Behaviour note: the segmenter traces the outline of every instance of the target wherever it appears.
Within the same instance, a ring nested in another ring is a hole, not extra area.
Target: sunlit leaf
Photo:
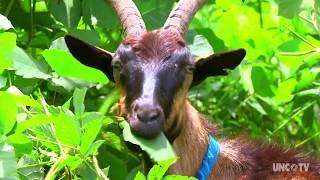
[[[0,70],[3,69],[13,68],[12,67],[12,53],[14,49],[16,46],[16,36],[14,33],[8,32],[3,32],[5,33],[0,33],[0,50],[1,48],[0,55]]]
[[[139,170],[138,172],[134,178],[134,180],[146,180],[146,178],[143,173],[142,174]]]
[[[80,153],[83,155],[87,154],[87,152],[92,144],[96,138],[102,126],[102,118],[100,117],[88,123],[84,126],[83,131],[81,138]]]
[[[80,127],[79,123],[75,118],[70,116],[66,114],[60,113],[58,117],[58,120],[54,122],[55,131],[59,142],[66,145],[74,146],[74,147],[80,144],[81,135],[80,132]]]
[[[98,82],[104,84],[108,81],[106,77],[102,72],[92,68],[83,65],[79,62],[69,53],[62,50],[54,49],[50,49],[52,50],[46,50],[42,53],[46,60],[53,69],[61,76],[78,78],[91,82]]]
[[[76,156],[68,156],[60,162],[57,167],[56,170],[58,172],[63,169],[63,168],[67,166],[67,167],[71,169],[69,170],[73,170],[75,169],[82,164],[83,160],[80,157]]]
[[[16,119],[17,109],[15,100],[11,95],[4,93],[0,93],[0,134],[6,134],[10,132],[14,126],[15,122],[16,124]]]
[[[106,142],[103,140],[98,140],[94,142],[93,142],[88,149],[84,155],[84,157],[91,155],[95,155],[98,154],[98,149]]]
[[[13,26],[9,20],[7,19],[8,18],[0,14],[0,30],[7,30],[13,28]]]
[[[175,163],[176,159],[174,158],[172,159],[171,159],[164,161],[159,162],[151,168],[151,169],[148,174],[147,179],[161,179],[163,177],[170,166]]]
[[[293,92],[295,87],[297,83],[297,81],[293,78],[292,78],[282,82],[281,82],[278,88],[277,92],[276,97],[275,97],[277,101],[284,103],[289,101],[293,99],[293,97],[292,92]]]

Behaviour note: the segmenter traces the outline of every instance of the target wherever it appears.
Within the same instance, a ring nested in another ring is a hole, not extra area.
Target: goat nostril
[[[154,110],[150,112],[149,117],[149,121],[153,121],[158,119],[160,115],[160,111],[158,110]]]
[[[139,105],[137,104],[135,104],[133,110],[135,112],[137,112],[139,108]]]
[[[143,121],[143,114],[141,113],[137,113],[137,116],[138,120]]]
[[[148,110],[142,111],[144,110],[138,110],[137,113],[137,119],[140,121],[146,122],[150,122],[159,120],[159,119],[161,115],[161,111],[158,109],[151,109],[153,110]]]

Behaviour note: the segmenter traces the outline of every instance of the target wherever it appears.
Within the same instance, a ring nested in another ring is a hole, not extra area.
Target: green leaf
[[[301,11],[306,9],[311,10],[313,5],[313,0],[279,0],[279,15],[288,18],[292,18],[300,13]]]
[[[52,50],[45,50],[42,54],[51,67],[61,76],[78,78],[91,82],[96,82],[104,84],[106,84],[108,81],[106,77],[102,72],[92,68],[84,66],[79,62],[69,53],[62,50],[54,49],[50,49]]]
[[[98,0],[87,0],[82,2],[83,18],[84,22],[87,24],[92,25],[96,25],[102,27],[113,28],[120,25],[119,24],[118,18],[116,14],[116,13],[113,8],[109,2],[110,1]],[[105,3],[107,2],[108,4]]]
[[[102,132],[103,139],[105,139],[107,144],[111,147],[119,151],[123,151],[125,148],[125,146],[123,142],[121,136],[120,138],[120,134],[119,134],[112,132],[112,128],[109,127],[114,126],[114,124],[111,125],[106,127],[108,127],[108,128],[106,132]]]
[[[35,107],[40,109],[42,106],[41,107],[40,103],[33,99],[28,96],[22,94],[22,93],[18,88],[14,86],[10,86],[7,90],[7,92],[1,92],[0,90],[0,95],[2,94],[8,96],[9,96],[14,99],[16,104],[27,106]]]
[[[25,78],[32,78],[47,79],[51,77],[50,73],[49,75],[48,72],[48,68],[45,68],[45,65],[39,61],[37,60],[35,60],[28,56],[21,48],[17,47],[13,50],[12,54],[13,66],[16,71],[15,74],[18,75],[19,75]]]
[[[7,82],[7,78],[3,76],[0,75],[0,89],[6,86]]]
[[[165,22],[169,14],[172,9],[173,3],[174,5],[174,0],[158,1],[160,0],[147,0],[149,1],[141,0],[135,0],[135,3],[139,9],[148,29],[153,29],[160,28]]]
[[[102,171],[107,178],[108,176],[110,167],[109,166],[103,169],[102,170]]]
[[[264,109],[259,102],[254,99],[252,99],[247,102],[253,109],[254,109],[258,112],[262,114],[263,115],[267,115],[267,113]]]
[[[296,94],[296,95],[301,96],[305,96],[309,95],[318,96],[320,97],[320,89],[306,89],[308,90],[301,91]]]
[[[16,133],[22,133],[24,131],[29,128],[34,127],[45,124],[52,123],[53,123],[59,120],[56,116],[51,115],[39,114],[40,115],[36,115],[27,120],[20,122],[17,126]]]
[[[312,125],[314,121],[314,106],[311,106],[307,108],[304,112],[302,118],[302,122],[305,127],[312,127]]]
[[[85,88],[77,89],[79,88],[75,89],[73,96],[73,104],[75,112],[75,114],[80,117],[81,117],[85,110],[84,102],[85,96],[87,89]]]
[[[54,122],[55,131],[59,142],[65,145],[68,145],[76,147],[76,146],[80,144],[80,139],[81,135],[80,131],[80,127],[79,123],[75,118],[63,113],[60,113],[58,117],[58,120]]]
[[[14,152],[14,148],[10,145],[6,143],[0,143],[0,179],[19,179],[17,178],[16,165],[16,161]]]
[[[11,23],[7,18],[7,17],[4,16],[0,14],[0,30],[7,30],[13,28],[12,24]]]
[[[299,74],[297,81],[298,81],[297,84],[295,91],[299,91],[312,87],[312,82],[313,84],[314,78],[312,72],[311,73],[309,69],[304,69],[300,71]]]
[[[41,166],[36,166],[41,162],[38,160],[34,160],[31,156],[27,155],[23,155],[19,160],[17,165],[18,171],[18,173],[27,179],[41,179],[44,175],[44,173]]]
[[[63,105],[62,107],[66,109],[70,109],[71,103],[72,98],[69,98]]]
[[[17,109],[15,100],[11,95],[4,93],[0,93],[0,135],[2,134],[6,134],[10,132],[14,126],[14,125],[16,122]]]
[[[165,161],[158,162],[158,164],[154,165],[151,169],[148,174],[147,179],[160,179],[164,176],[166,171],[168,170],[171,165],[175,163],[176,159],[177,158],[172,158],[174,159],[170,159]]]
[[[90,146],[84,155],[84,157],[86,157],[90,155],[94,155],[98,153],[98,149],[106,142],[103,140],[98,140],[96,141],[90,145]]]
[[[210,45],[213,49],[214,52],[220,52],[227,51],[228,49],[224,43],[225,42],[216,36],[216,35],[211,28],[196,28],[196,32],[199,34],[200,34],[206,38],[210,44]]]
[[[282,81],[277,90],[277,91],[275,99],[279,102],[285,103],[290,101],[292,100],[294,96],[291,94],[294,90],[295,87],[297,83],[296,79],[292,78],[287,80],[283,82]]]
[[[124,140],[132,143],[137,145],[149,155],[150,159],[154,161],[154,162],[158,162],[174,158],[176,158],[175,154],[171,146],[171,145],[163,133],[160,134],[160,135],[153,139],[146,139],[136,135],[132,133],[129,125],[126,121],[122,121],[119,125],[123,128],[123,132]]]
[[[99,35],[96,31],[92,30],[84,30],[72,29],[71,28],[70,33],[76,37],[78,37],[80,39],[93,45],[98,45],[100,44],[100,40]]]
[[[64,37],[62,37],[55,39],[51,44],[51,45],[49,49],[58,49],[63,50],[67,52],[69,52],[69,50],[65,42]]]
[[[81,176],[81,179],[86,180],[97,180],[98,178],[97,179],[97,174],[94,168],[92,168],[92,165],[87,163],[84,163],[82,167],[81,165],[81,172],[80,170],[78,174]]]
[[[208,56],[213,54],[214,53],[212,48],[208,41],[204,36],[200,35],[196,35],[194,38],[193,43],[192,45],[189,45],[189,47],[191,51],[193,56],[202,57]]]
[[[24,154],[30,154],[32,151],[32,143],[31,139],[30,139],[24,134],[20,133],[16,133],[11,135],[10,135],[7,140],[7,142],[11,143],[14,147],[15,148],[15,152],[16,156],[20,157],[21,156]]]
[[[142,174],[139,170],[138,172],[134,178],[134,180],[146,180],[146,178],[143,173]]]
[[[0,70],[3,69],[7,69],[12,68],[12,53],[14,49],[16,46],[16,36],[14,33],[8,32],[3,32],[5,33],[0,33],[0,50],[1,48],[0,55]]]
[[[274,94],[271,88],[271,84],[272,84],[269,80],[265,71],[263,67],[259,66],[253,66],[251,72],[251,77],[252,83],[255,93],[256,93],[264,97],[270,97],[274,96]]]
[[[102,126],[102,118],[99,118],[92,121],[91,121],[84,126],[83,133],[81,138],[80,153],[85,156],[86,154],[93,142],[96,138]]]
[[[64,24],[67,28],[77,27],[79,21],[81,16],[81,5],[80,0],[52,0],[48,1],[48,8],[55,18],[56,19]]]
[[[58,77],[60,78],[53,77],[49,83],[49,89],[59,92],[65,93],[66,91],[69,92],[73,91],[75,88],[90,87],[94,86],[94,83],[89,83],[91,82],[86,81],[76,78]]]
[[[64,167],[68,166],[70,169],[71,170],[75,170],[79,166],[81,165],[83,161],[80,157],[76,156],[69,156],[67,157],[61,161],[57,167],[56,172],[58,172],[64,168]]]

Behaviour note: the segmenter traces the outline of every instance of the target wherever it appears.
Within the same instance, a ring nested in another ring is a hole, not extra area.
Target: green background
[[[141,154],[129,151],[124,141],[118,124],[119,118],[114,115],[115,103],[118,97],[118,93],[102,72],[86,67],[75,60],[68,51],[62,38],[66,32],[109,51],[114,52],[123,38],[123,32],[113,8],[102,0],[0,0],[0,163],[0,178],[4,177],[14,179],[34,179],[53,178],[92,179],[108,177],[112,179],[145,179],[144,175],[138,172],[141,168]],[[276,142],[288,148],[298,148],[319,157],[320,153],[320,5],[318,0],[209,0],[193,18],[186,38],[194,56],[202,56],[233,49],[244,48],[248,51],[244,62],[227,76],[209,78],[189,92],[189,98],[194,106],[222,129],[222,136],[236,136],[242,132],[253,139],[269,142]],[[174,4],[174,0],[135,0],[149,30],[153,30],[162,26]],[[168,160],[157,166],[148,175],[149,179],[162,176],[173,161]],[[167,176],[166,179],[188,179],[187,177]]]

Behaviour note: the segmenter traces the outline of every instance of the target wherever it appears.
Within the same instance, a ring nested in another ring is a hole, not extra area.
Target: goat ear
[[[192,85],[190,86],[194,86],[200,83],[208,77],[211,76],[223,75],[227,75],[227,69],[231,70],[235,68],[240,64],[244,57],[245,57],[246,53],[245,49],[237,49],[239,50],[230,51],[223,53],[214,54],[209,56],[205,58],[202,58],[196,62],[193,78]]]
[[[110,53],[104,50],[89,44],[81,40],[70,35],[65,35],[64,39],[69,50],[73,56],[83,64],[87,66],[101,70],[107,76],[110,81],[114,81],[111,64],[112,58],[112,53]]]

